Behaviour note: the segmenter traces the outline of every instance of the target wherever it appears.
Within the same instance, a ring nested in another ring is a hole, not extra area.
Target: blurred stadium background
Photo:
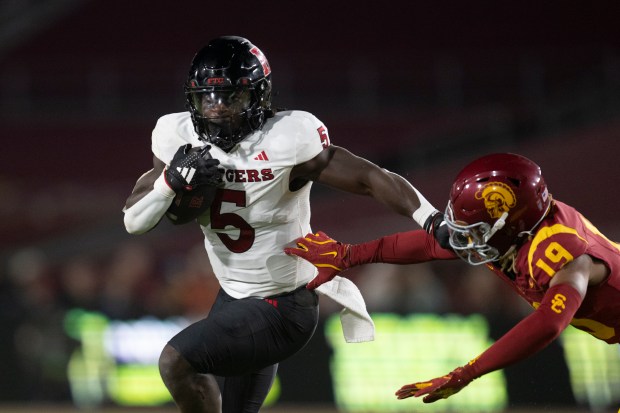
[[[217,287],[201,244],[201,232],[194,226],[174,227],[165,222],[146,236],[131,237],[123,229],[121,208],[137,177],[151,167],[150,132],[159,115],[184,110],[182,86],[192,55],[211,37],[227,34],[247,36],[265,52],[272,66],[276,105],[310,111],[326,123],[333,142],[409,178],[439,209],[444,207],[452,178],[470,158],[495,151],[516,151],[540,163],[554,197],[576,206],[612,239],[620,240],[618,175],[620,140],[620,8],[615,1],[571,2],[522,2],[499,5],[494,2],[333,2],[325,0],[217,3],[192,0],[173,2],[137,0],[0,0],[0,132],[3,147],[0,165],[0,367],[0,412],[108,409],[119,412],[174,411],[158,378],[154,361],[163,342],[185,323],[208,312]],[[620,406],[620,360],[618,346],[603,346],[586,336],[569,334],[533,358],[476,382],[457,397],[430,406],[393,400],[391,394],[402,384],[442,374],[473,357],[530,311],[489,273],[457,262],[403,267],[376,265],[351,271],[378,323],[376,343],[344,346],[336,323],[338,307],[324,300],[320,327],[307,349],[280,365],[278,381],[269,402],[269,411],[471,411],[616,411]],[[414,226],[371,202],[314,185],[312,226],[347,242],[358,242]]]

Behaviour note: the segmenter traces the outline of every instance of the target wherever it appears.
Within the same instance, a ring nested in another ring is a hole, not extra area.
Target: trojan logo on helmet
[[[517,202],[515,194],[509,186],[499,182],[490,182],[482,187],[480,190],[475,193],[475,198],[484,200],[485,207],[490,217],[497,219],[501,217],[503,213],[507,212],[511,209],[514,208]]]
[[[489,154],[475,160],[463,168],[454,180],[446,210],[445,218],[450,234],[449,242],[454,251],[462,258],[473,265],[482,264],[498,260],[509,252],[512,246],[522,241],[537,227],[547,214],[551,206],[552,198],[548,191],[539,166],[528,158],[510,153]]]

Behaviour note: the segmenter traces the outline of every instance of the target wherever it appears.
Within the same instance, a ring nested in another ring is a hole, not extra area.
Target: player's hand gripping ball
[[[193,148],[188,144],[179,148],[170,164],[165,170],[165,178],[170,187],[175,190],[176,196],[166,213],[166,217],[175,225],[180,225],[193,221],[208,210],[216,195],[217,188],[221,186],[223,173],[219,167],[219,161],[211,157],[209,150],[211,146]]]

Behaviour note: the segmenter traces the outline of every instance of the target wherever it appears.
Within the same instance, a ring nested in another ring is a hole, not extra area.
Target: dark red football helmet
[[[459,256],[471,264],[477,265],[497,260],[507,252],[512,245],[517,243],[519,237],[530,234],[546,215],[551,205],[551,198],[538,165],[526,157],[509,153],[500,153],[484,156],[470,163],[458,174],[452,186],[445,217],[450,233],[450,245]]]

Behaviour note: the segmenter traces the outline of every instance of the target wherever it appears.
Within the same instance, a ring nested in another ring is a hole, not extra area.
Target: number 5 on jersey
[[[317,130],[319,134],[323,148],[326,148],[331,145],[327,130],[323,125],[316,129]]]

